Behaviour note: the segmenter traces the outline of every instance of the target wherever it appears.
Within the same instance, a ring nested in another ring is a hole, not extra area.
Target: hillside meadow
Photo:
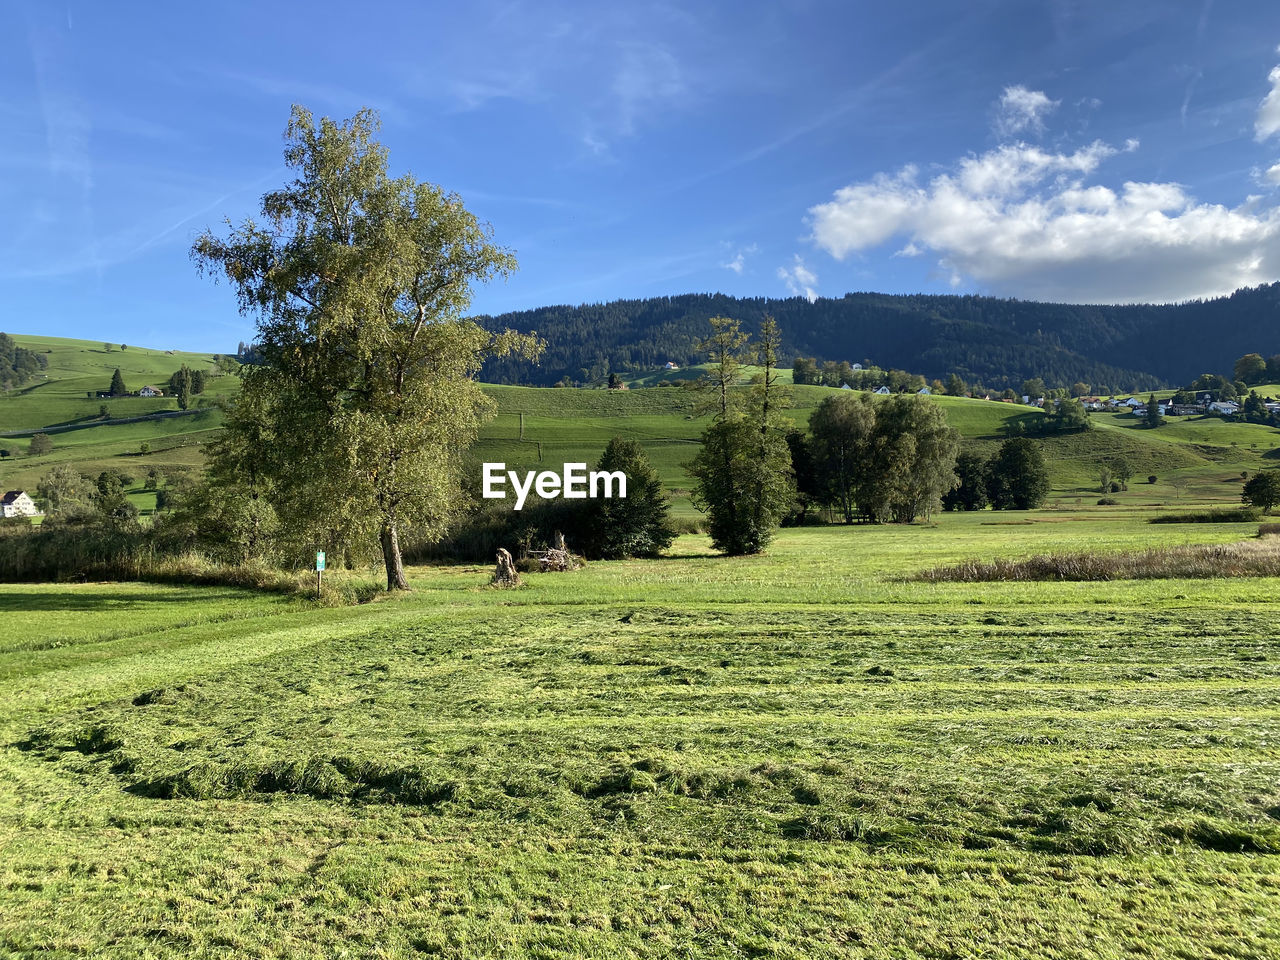
[[[233,376],[215,377],[192,410],[179,415],[173,397],[90,399],[85,394],[108,386],[113,369],[120,367],[130,390],[151,382],[161,386],[181,364],[208,370],[213,356],[114,345],[108,353],[101,343],[14,335],[18,345],[48,352],[47,378],[0,397],[0,446],[12,454],[0,463],[0,486],[33,490],[43,474],[57,464],[68,463],[91,475],[114,469],[134,479],[128,494],[145,517],[155,506],[155,494],[142,489],[147,472],[154,468],[167,475],[198,470],[203,461],[201,445],[216,436],[223,417],[218,401],[234,396],[238,381]],[[1159,430],[1148,430],[1132,415],[1093,414],[1093,431],[1044,440],[1057,507],[1088,506],[1098,499],[1096,466],[1099,461],[1123,456],[1135,469],[1128,490],[1114,495],[1122,509],[1174,510],[1193,505],[1238,503],[1244,473],[1280,464],[1280,431],[1267,426],[1231,423],[1204,417],[1171,419]],[[505,461],[512,469],[557,468],[564,462],[594,462],[613,435],[640,440],[670,493],[676,515],[696,515],[688,499],[689,479],[684,466],[696,453],[698,437],[710,421],[693,417],[696,396],[683,387],[644,387],[624,391],[484,385],[496,406],[496,416],[484,426],[472,454],[479,460]],[[986,455],[996,450],[1009,420],[1038,418],[1040,413],[1014,404],[942,396],[934,397],[969,448]],[[791,419],[801,427],[823,398],[839,391],[822,387],[792,387]],[[31,432],[50,430],[55,450],[44,457],[25,455]],[[101,404],[109,406],[111,421],[99,419]],[[633,382],[656,382],[657,374]]]

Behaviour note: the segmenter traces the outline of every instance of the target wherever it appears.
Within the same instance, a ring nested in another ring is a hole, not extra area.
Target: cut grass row
[[[413,569],[414,596],[338,611],[232,591],[97,585],[0,589],[0,837],[0,951],[55,956],[262,955],[725,957],[1082,956],[1167,955],[1267,958],[1280,922],[1276,857],[1280,819],[1280,648],[1273,632],[1277,580],[962,584],[903,583],[901,574],[953,558],[1240,539],[1232,524],[1153,526],[1134,520],[1049,516],[945,517],[937,527],[787,530],[762,558],[715,559],[701,538],[681,538],[672,557],[652,562],[594,563],[574,574],[531,575],[525,590],[490,591],[482,568]],[[34,632],[59,641],[37,650],[22,641]]]

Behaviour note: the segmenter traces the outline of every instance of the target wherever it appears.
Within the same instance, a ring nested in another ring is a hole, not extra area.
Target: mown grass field
[[[0,955],[55,957],[1058,957],[1276,957],[1280,934],[1280,655],[1277,580],[932,585],[905,581],[909,572],[970,557],[1240,540],[1254,525],[1151,524],[1098,512],[944,516],[936,526],[791,529],[762,557],[722,560],[688,536],[664,560],[593,564],[573,574],[530,575],[525,589],[493,592],[481,567],[414,568],[412,596],[339,610],[222,589],[93,584],[0,588]]]

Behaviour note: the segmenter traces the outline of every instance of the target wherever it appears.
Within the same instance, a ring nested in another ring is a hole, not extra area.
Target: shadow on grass
[[[42,611],[108,611],[115,613],[167,598],[162,594],[130,596],[110,591],[93,591],[67,590],[54,593],[42,592],[0,592],[0,614]]]

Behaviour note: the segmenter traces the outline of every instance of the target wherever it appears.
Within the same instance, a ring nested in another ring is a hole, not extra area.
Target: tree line
[[[804,298],[770,299],[694,294],[578,305],[558,305],[479,319],[491,330],[537,331],[549,344],[538,365],[512,358],[487,362],[484,377],[495,382],[545,385],[602,381],[609,373],[655,369],[669,360],[684,366],[700,361],[696,343],[711,316],[734,316],[755,336],[765,315],[774,317],[783,336],[779,355],[787,365],[798,357],[871,358],[881,367],[916,371],[930,380],[955,375],[993,390],[1017,389],[1024,380],[1039,376],[1053,389],[1069,389],[1076,383],[1090,384],[1098,394],[1145,393],[1191,379],[1204,369],[1228,369],[1233,360],[1270,336],[1280,302],[1280,283],[1241,290],[1227,297],[1169,305],[1146,304],[1117,306],[1058,304],[974,296],[898,296],[860,292],[810,302]]]
[[[48,366],[47,356],[32,350],[18,346],[11,336],[0,332],[0,389],[8,390],[23,386]]]

